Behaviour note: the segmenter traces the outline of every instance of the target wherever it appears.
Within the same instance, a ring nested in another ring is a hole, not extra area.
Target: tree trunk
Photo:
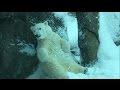
[[[78,33],[79,31],[78,36],[78,45],[80,49],[82,58],[82,63],[81,61],[82,65],[86,66],[91,65],[93,65],[97,60],[97,53],[99,44],[98,31],[99,27],[98,22],[99,24],[98,20],[99,16],[98,18],[98,12],[77,12],[76,14],[78,22],[78,30],[79,28]]]

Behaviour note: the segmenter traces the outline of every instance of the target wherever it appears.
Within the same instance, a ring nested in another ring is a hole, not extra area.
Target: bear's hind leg
[[[69,75],[68,77],[67,72],[64,68],[64,67],[59,64],[57,60],[53,60],[53,58],[51,61],[47,62],[40,63],[42,64],[42,67],[46,74],[52,79],[69,79]]]

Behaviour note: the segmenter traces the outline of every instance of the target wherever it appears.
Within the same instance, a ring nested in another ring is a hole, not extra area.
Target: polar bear
[[[46,75],[47,75],[48,78],[61,79],[69,79],[68,74],[67,76],[67,72],[79,73],[83,73],[87,71],[87,68],[79,65],[79,64],[75,62],[73,56],[71,54],[70,50],[70,46],[68,42],[67,41],[67,40],[61,38],[59,35],[52,31],[51,27],[49,26],[47,21],[43,22],[45,23],[41,23],[35,24],[35,25],[31,27],[31,29],[33,33],[37,39],[38,44],[37,45],[37,56],[40,62],[41,67]]]

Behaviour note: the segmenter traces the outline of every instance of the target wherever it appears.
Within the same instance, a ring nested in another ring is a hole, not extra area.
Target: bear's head
[[[52,31],[51,27],[49,26],[47,21],[43,22],[45,23],[40,23],[36,24],[30,28],[35,36],[36,36],[37,40],[41,39],[45,39],[48,35],[49,36]]]

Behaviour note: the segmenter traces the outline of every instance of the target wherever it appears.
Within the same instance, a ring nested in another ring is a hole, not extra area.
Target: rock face
[[[97,53],[99,44],[98,33],[99,26],[98,23],[99,23],[98,20],[99,16],[98,18],[98,12],[77,12],[76,14],[78,22],[79,34],[78,38],[79,42],[78,44],[81,52],[82,60],[82,64],[85,66],[92,65],[96,62],[97,58]]]
[[[48,20],[49,21],[51,26],[54,26],[52,27],[55,31],[59,26],[62,26],[62,24],[60,20],[56,19],[52,13],[40,12],[37,13],[33,12],[0,12],[0,79],[18,79],[22,79],[27,77],[34,72],[37,68],[39,62],[36,56],[35,48],[36,48],[37,43],[36,39],[30,29],[30,26],[34,23],[42,22],[46,20]],[[54,22],[56,22],[56,28],[54,23]],[[53,20],[53,22],[50,21]]]

